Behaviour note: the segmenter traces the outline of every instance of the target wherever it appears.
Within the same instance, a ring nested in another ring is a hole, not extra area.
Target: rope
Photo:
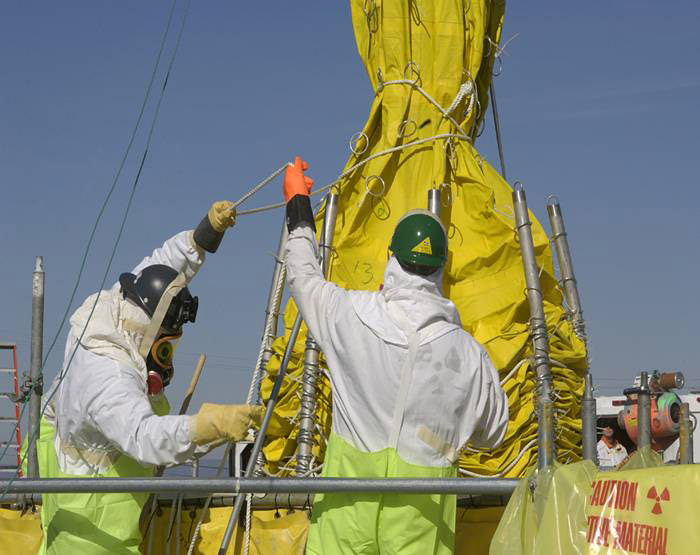
[[[250,546],[251,534],[251,518],[252,494],[248,494],[246,497],[246,503],[245,532],[245,539],[244,544],[243,555],[248,555]]]
[[[154,112],[141,161],[135,178],[132,187],[115,242],[96,297],[84,327],[65,368],[61,370],[58,381],[45,400],[39,420],[43,417],[50,402],[65,378],[91,319],[108,276],[121,239],[126,222],[148,153],[153,133],[169,78],[181,41],[182,36],[189,12],[190,0],[188,0],[185,9],[176,41],[168,66],[156,107]],[[133,141],[133,137],[141,120],[144,108],[143,104],[137,120],[137,124],[128,144],[127,149],[112,186],[102,206],[94,225],[81,267],[80,274],[82,273],[89,249],[99,222],[113,192]],[[168,18],[166,28],[148,88],[144,104],[147,102],[153,81],[170,28],[173,14],[177,0],[174,0]],[[21,460],[17,471],[0,496],[0,500],[4,497],[11,486],[18,477],[20,469],[28,454],[32,443],[36,443],[38,431],[28,439],[28,446]],[[60,328],[40,369],[41,375],[46,360],[60,333]],[[71,305],[78,286],[77,282],[70,301]],[[66,313],[71,309],[69,304]]]
[[[191,538],[187,553],[187,555],[192,555],[199,535],[204,518],[213,498],[213,493],[207,497],[205,502],[193,534]],[[228,443],[225,450],[217,471],[217,477],[222,477],[225,463],[228,459],[232,444]]]
[[[519,453],[517,457],[504,469],[497,473],[492,475],[485,475],[476,473],[463,469],[459,468],[459,473],[465,475],[478,478],[501,477],[507,473],[522,457],[531,447],[537,443],[537,439],[533,439],[528,442]]]
[[[246,399],[246,404],[251,404],[256,391],[258,391],[258,387],[264,371],[263,364],[264,354],[270,347],[269,342],[272,337],[272,329],[275,324],[275,319],[271,318],[267,321],[253,375]],[[284,287],[286,272],[286,266],[283,264],[278,282],[274,291],[273,302],[274,306],[279,306],[278,302],[282,294]]]
[[[259,191],[273,180],[285,170],[288,165],[286,164],[279,168],[269,176],[261,182],[255,186],[238,200],[232,204],[234,209]]]
[[[417,140],[378,152],[355,164],[343,172],[338,178],[331,182],[316,190],[311,192],[311,197],[325,192],[334,186],[338,186],[341,181],[357,169],[365,165],[370,161],[385,155],[400,151],[407,148],[417,146],[440,139],[455,138],[471,142],[470,137],[452,133],[444,133]],[[283,207],[286,203],[282,202],[263,206],[251,209],[238,211],[237,216],[250,215]]]

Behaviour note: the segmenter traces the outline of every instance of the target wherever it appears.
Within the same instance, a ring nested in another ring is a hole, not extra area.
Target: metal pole
[[[596,401],[593,395],[592,377],[590,373],[586,372],[584,376],[584,391],[582,399],[581,411],[582,423],[582,442],[583,458],[591,461],[598,465],[596,442],[596,428],[597,422],[596,405]]]
[[[296,475],[301,476],[307,475],[311,469],[312,451],[314,442],[315,420],[315,412],[317,396],[317,385],[319,369],[319,360],[320,350],[316,342],[309,332],[307,332],[302,380],[302,393],[300,402],[299,425],[297,440]],[[325,278],[329,266],[337,211],[337,203],[338,195],[334,193],[328,193],[325,199],[325,209],[323,225],[321,233],[320,264]]]
[[[245,474],[245,479],[250,479],[254,472],[258,456],[261,452],[267,429],[276,404],[293,349],[301,327],[302,319],[301,314],[298,313],[290,333],[290,337],[286,346],[279,372],[275,380],[274,385],[266,409],[264,418],[256,437],[246,469]],[[230,517],[219,551],[220,555],[225,555],[227,549],[231,541],[235,525],[238,520],[245,496],[238,496]],[[241,490],[236,490],[236,492],[248,493]],[[264,480],[264,478],[256,478],[253,480]]]
[[[637,445],[639,449],[650,446],[651,444],[651,399],[647,372],[641,372],[641,377],[639,391],[637,399]]]
[[[576,334],[583,341],[587,340],[581,302],[574,272],[572,259],[560,205],[554,196],[547,206],[550,222],[560,270],[562,287],[571,313],[573,327]]]
[[[679,464],[692,464],[693,460],[693,455],[690,443],[691,433],[691,427],[689,409],[689,403],[681,403],[680,410],[680,422],[679,445]]]
[[[439,188],[434,187],[428,190],[428,210],[434,214],[438,219],[441,219],[441,197]]]
[[[284,261],[288,233],[286,221],[283,223],[277,250],[266,307],[266,314],[262,338],[255,370],[248,394],[247,400],[252,403],[260,404],[260,376],[262,376],[273,352],[272,346],[277,333],[278,318],[280,310],[286,272]]]
[[[493,116],[498,148],[501,167],[501,174],[504,180],[506,178],[506,170],[504,153],[497,105],[496,99],[495,86],[492,79],[490,87],[490,92]]]
[[[581,302],[574,271],[572,259],[560,204],[555,197],[550,197],[547,207],[548,214],[559,265],[561,284],[571,316],[572,326],[576,335],[584,342],[586,353],[586,368],[584,376],[585,383],[581,409],[583,458],[592,461],[597,464],[596,431],[597,418],[595,401],[588,357],[587,337]]]
[[[265,510],[290,507],[296,509],[308,508],[313,505],[314,493],[266,493],[254,495],[252,499],[252,506],[254,510]],[[207,496],[203,494],[183,494],[179,495],[184,506],[190,508],[202,508],[209,500],[207,507],[231,507],[235,502],[236,494],[215,492]],[[511,493],[502,492],[498,495],[488,493],[468,494],[459,494],[457,499],[458,507],[462,501],[467,507],[481,506],[503,506]],[[42,495],[38,493],[33,494],[6,494],[3,498],[3,505],[17,505],[29,500],[32,505],[42,505]],[[158,504],[164,507],[170,505],[173,495],[177,498],[178,494],[160,494]],[[500,479],[490,479],[497,487],[501,487]]]
[[[537,385],[538,451],[538,463],[540,469],[549,466],[555,459],[554,431],[552,414],[551,377],[549,362],[548,336],[539,275],[525,193],[521,185],[517,183],[512,195],[513,199],[516,228],[523,262],[528,300],[530,309],[530,330],[532,338]]]
[[[330,478],[310,477],[306,478],[156,478],[68,478],[0,480],[0,488],[11,494],[40,493],[120,493],[149,492],[161,494],[211,494],[219,492],[238,495],[238,499],[243,499],[249,493],[305,494],[316,493],[399,493],[473,495],[509,495],[519,483],[519,479],[463,478],[383,478],[375,479],[353,478]]]
[[[29,403],[28,432],[27,476],[31,478],[39,476],[39,470],[36,443],[39,436],[41,397],[43,393],[43,380],[41,374],[43,350],[44,287],[45,274],[43,268],[43,260],[42,256],[36,256],[35,267],[33,274],[32,301],[31,346],[30,378],[31,390]]]

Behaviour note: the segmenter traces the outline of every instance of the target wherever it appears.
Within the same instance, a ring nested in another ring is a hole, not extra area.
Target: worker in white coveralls
[[[608,426],[603,428],[601,439],[597,442],[597,453],[599,466],[604,467],[616,467],[627,457],[628,453],[626,449],[615,437],[612,427]]]
[[[226,229],[235,223],[235,213],[231,202],[216,202],[194,232],[186,231],[175,235],[143,260],[129,273],[123,274],[112,288],[90,296],[72,316],[62,369],[50,389],[56,392],[46,407],[38,444],[40,475],[45,478],[68,477],[150,477],[156,465],[171,465],[187,462],[226,441],[239,441],[261,420],[260,408],[246,405],[217,405],[205,403],[196,415],[168,416],[169,406],[163,390],[173,376],[172,356],[184,322],[194,322],[199,300],[190,294],[187,286],[204,261],[205,251],[216,252]],[[95,554],[139,553],[139,518],[148,493],[44,494],[41,517],[44,537],[41,553],[90,555]]]
[[[332,430],[325,455],[323,477],[432,478],[456,477],[460,448],[469,440],[474,447],[496,447],[504,437],[508,421],[507,399],[499,383],[499,377],[483,347],[461,328],[457,307],[441,294],[443,267],[447,257],[447,238],[443,225],[429,212],[422,210],[409,211],[398,223],[389,248],[393,254],[387,263],[381,292],[349,291],[325,280],[320,267],[309,193],[312,181],[303,175],[307,165],[298,158],[285,172],[284,189],[289,235],[286,250],[287,276],[292,295],[312,336],[320,345],[328,364],[333,396]],[[324,494],[315,497],[306,553],[317,555],[358,554],[442,555],[454,552],[456,496],[403,494]]]

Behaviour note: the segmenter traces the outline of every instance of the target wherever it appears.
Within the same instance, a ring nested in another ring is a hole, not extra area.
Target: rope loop
[[[364,132],[360,131],[352,135],[349,144],[350,149],[355,156],[359,156],[365,152],[368,148],[369,140],[367,136]],[[361,139],[365,139],[361,149],[359,146]]]
[[[411,60],[405,65],[403,76],[405,80],[411,81],[412,86],[420,86],[420,66]],[[415,76],[415,78],[411,79],[412,76]]]
[[[375,175],[371,175],[366,178],[365,183],[365,189],[366,193],[376,198],[379,198],[383,196],[386,190],[386,185],[383,179],[379,176]],[[382,189],[378,192],[372,191],[371,184],[374,179],[379,182]]]
[[[402,121],[398,128],[397,135],[398,138],[406,138],[411,136],[417,131],[418,127],[416,122],[410,118],[406,120]]]

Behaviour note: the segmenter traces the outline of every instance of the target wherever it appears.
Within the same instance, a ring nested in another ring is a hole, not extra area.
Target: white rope
[[[251,404],[253,397],[258,390],[264,369],[262,364],[265,352],[271,347],[271,339],[273,338],[272,329],[277,321],[273,317],[267,320],[258,356],[246,400],[246,404]],[[284,287],[286,272],[286,265],[283,264],[281,270],[279,279],[275,286],[275,290],[273,294],[273,302],[272,306],[279,306],[278,302],[282,294]]]
[[[500,385],[502,386],[515,374],[516,374],[520,367],[524,364],[530,361],[530,357],[522,360],[514,366],[512,370],[500,381]]]
[[[478,478],[501,477],[511,470],[515,465],[530,448],[537,443],[537,439],[533,439],[528,442],[523,448],[515,459],[504,469],[497,473],[493,475],[487,475],[475,473],[464,469],[459,468],[459,473],[465,475]]]
[[[452,133],[444,133],[417,140],[381,151],[374,154],[355,164],[342,173],[337,179],[312,192],[311,196],[320,194],[339,184],[343,179],[372,160],[388,154],[400,151],[407,148],[421,145],[439,139],[455,138],[471,142],[470,137]],[[237,216],[248,215],[279,208],[284,207],[286,203],[282,202],[251,209],[238,211]]]
[[[259,191],[273,180],[285,170],[288,165],[286,164],[282,166],[261,182],[255,186],[238,200],[233,203],[233,208],[235,208],[244,202]]]
[[[210,494],[207,498],[203,507],[197,524],[194,530],[187,553],[187,555],[193,555],[195,547],[205,515],[213,498],[213,494]],[[225,450],[217,471],[217,477],[222,477],[225,463],[228,459],[232,444],[228,443]]]
[[[243,555],[248,555],[250,546],[251,536],[251,518],[252,494],[248,494],[246,497],[246,504],[245,531],[245,539],[244,544]]]
[[[448,111],[443,108],[430,94],[417,84],[417,80],[400,79],[385,82],[381,82],[377,92],[381,91],[386,85],[395,85],[399,84],[404,85],[408,85],[417,91],[427,100],[442,114],[444,118],[451,122],[458,130],[463,131],[460,124],[450,115]],[[459,134],[460,138],[471,141],[471,137],[463,133]]]

